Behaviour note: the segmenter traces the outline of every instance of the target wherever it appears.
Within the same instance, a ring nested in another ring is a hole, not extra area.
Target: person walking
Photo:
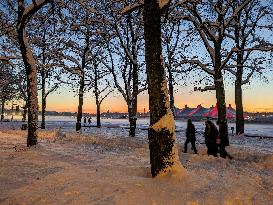
[[[214,123],[212,121],[208,120],[207,120],[205,124],[206,124],[204,136],[205,138],[205,143],[207,147],[207,154],[210,155],[214,155],[212,156],[217,157],[217,152],[218,148],[216,142],[217,137],[219,134],[218,130]]]
[[[191,119],[188,119],[186,133],[186,140],[184,146],[184,153],[187,153],[187,147],[188,143],[192,142],[191,143],[191,144],[195,154],[197,154],[197,150],[195,144],[196,139],[195,132],[196,132],[194,124],[193,124]]]
[[[90,125],[92,120],[91,121],[91,117],[89,117],[88,122],[89,126]]]
[[[219,147],[220,157],[224,158],[228,157],[229,159],[233,159],[233,157],[228,153],[227,152],[225,148],[227,146],[229,146],[228,129],[227,123],[228,122],[219,120],[218,119],[217,124],[219,127]]]
[[[86,117],[84,117],[84,126],[85,126],[87,121]]]

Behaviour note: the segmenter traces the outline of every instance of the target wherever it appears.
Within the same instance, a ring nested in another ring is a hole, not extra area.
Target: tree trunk
[[[132,92],[133,98],[131,102],[129,102],[129,107],[128,111],[129,115],[129,125],[130,123],[129,136],[131,137],[135,137],[136,124],[137,118],[136,113],[137,115],[137,106],[138,88],[138,66],[137,64],[133,64],[133,94]],[[134,54],[134,59],[136,59],[136,55]],[[133,51],[134,51],[134,47],[133,46]],[[134,53],[136,52],[132,52]]]
[[[138,90],[139,88],[138,83],[139,85],[138,78],[138,73],[137,54],[137,50],[136,43],[137,45],[137,40],[133,31],[132,25],[130,20],[131,33],[132,43],[132,55],[136,62],[133,62],[132,65],[132,70],[133,86],[132,99],[130,103],[129,101],[129,110],[128,108],[129,114],[129,122],[130,126],[129,135],[131,137],[135,137],[136,124],[137,118],[136,113],[137,115],[137,99],[139,90]]]
[[[41,72],[42,80],[42,116],[41,129],[45,129],[45,119],[46,103],[46,85],[45,72],[43,71]]]
[[[82,57],[82,61],[81,66],[82,64],[81,71],[80,80],[79,85],[80,83],[79,92],[79,99],[78,112],[77,117],[76,130],[78,133],[81,129],[82,110],[83,104],[83,98],[85,82],[85,75],[86,57],[86,53],[88,52],[89,48],[89,33],[87,33],[85,37],[85,42],[86,44],[83,53]]]
[[[172,111],[174,118],[175,120],[175,115],[174,100],[174,94],[173,81],[173,77],[172,72],[170,67],[168,67],[169,80],[168,81],[169,85],[169,89],[170,103],[170,107]]]
[[[81,129],[82,112],[83,102],[84,85],[84,77],[80,77],[80,82],[79,82],[80,84],[78,98],[79,96],[79,101],[78,110],[77,117],[76,130],[78,133]]]
[[[215,67],[214,69],[215,73],[214,80],[216,92],[217,105],[218,113],[218,120],[223,121],[221,122],[226,122],[226,111],[225,94],[224,85],[222,73],[220,69],[221,63],[221,45],[220,43],[216,43],[215,48]]]
[[[1,121],[5,120],[4,119],[4,110],[5,104],[5,100],[2,100],[1,111]]]
[[[159,4],[157,0],[144,0],[144,26],[145,48],[145,54],[147,74],[149,99],[150,117],[150,126],[148,131],[151,171],[152,177],[166,175],[167,173],[174,174],[182,173],[183,168],[179,160],[175,134],[175,124],[172,112],[171,112],[164,66],[163,65],[161,38],[161,20]]]
[[[99,99],[99,95],[98,82],[98,77],[97,64],[95,64],[94,67],[94,72],[95,76],[94,83],[94,90],[96,101],[96,106],[97,110],[96,108],[97,114],[96,112],[97,122],[97,127],[99,128],[101,127],[100,114],[100,107],[101,103]]]
[[[27,146],[37,145],[37,140],[38,132],[37,134],[38,122],[38,100],[37,95],[38,97],[37,82],[37,71],[34,57],[32,52],[29,46],[28,40],[24,29],[20,28],[22,29],[18,29],[18,39],[22,56],[25,66],[27,77],[27,88],[28,98],[27,102],[28,108],[28,129]]]
[[[27,104],[23,106],[23,115],[22,122],[25,122],[26,121],[27,111]]]
[[[241,53],[238,53],[237,56],[237,68],[235,86],[235,95],[236,113],[236,134],[243,134],[244,132],[244,113],[242,99],[242,80],[243,70],[242,65],[243,61],[243,57]]]
[[[100,128],[101,127],[100,114],[100,104],[97,104],[97,114],[96,112],[97,120],[97,127]]]
[[[135,105],[131,105],[134,103],[130,103],[132,104],[129,104],[128,108],[129,120],[130,129],[129,130],[129,136],[131,137],[135,137],[136,123],[137,118],[136,117],[136,112]]]

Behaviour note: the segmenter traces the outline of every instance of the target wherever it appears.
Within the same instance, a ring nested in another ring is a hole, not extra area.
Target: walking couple
[[[204,132],[205,138],[205,143],[207,147],[207,153],[208,155],[212,155],[216,157],[218,152],[220,153],[220,157],[224,158],[229,157],[227,158],[232,159],[232,155],[231,157],[226,151],[224,147],[229,146],[228,131],[227,122],[225,121],[223,122],[219,120],[218,119],[217,124],[219,127],[219,132],[216,126],[212,121],[208,120],[206,121],[205,134]],[[197,150],[195,144],[196,138],[195,134],[196,132],[195,127],[192,122],[190,118],[187,123],[186,138],[187,138],[184,145],[184,153],[188,152],[187,151],[187,144],[191,142],[192,148],[193,149],[195,154],[197,154]]]
[[[207,154],[209,155],[213,155],[214,157],[218,157],[217,156],[218,151],[220,153],[220,157],[224,158],[229,157],[227,158],[232,159],[233,157],[229,155],[225,149],[226,146],[229,146],[228,132],[228,128],[227,123],[228,122],[219,120],[218,119],[217,124],[219,127],[219,132],[216,126],[212,121],[208,120],[206,122],[206,126],[204,135],[205,139],[205,143],[207,147]]]

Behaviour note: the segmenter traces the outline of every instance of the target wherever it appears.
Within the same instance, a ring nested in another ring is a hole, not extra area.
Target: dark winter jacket
[[[228,130],[228,127],[226,123],[221,124],[219,125],[219,129],[220,145],[223,146],[229,146]]]
[[[194,140],[195,142],[196,138],[195,133],[196,132],[195,127],[192,123],[190,124],[188,124],[186,132],[186,138],[190,140]]]
[[[216,139],[219,133],[217,127],[213,124],[210,125],[209,123],[207,126],[206,124],[205,133],[205,143],[208,145],[209,144],[213,145],[216,144]]]

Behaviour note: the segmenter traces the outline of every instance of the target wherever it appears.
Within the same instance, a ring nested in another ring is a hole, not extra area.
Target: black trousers
[[[227,153],[226,149],[225,151],[225,146],[224,145],[220,145],[219,147],[220,157],[224,158],[229,157],[227,158],[232,159],[233,157]]]
[[[217,156],[218,149],[216,144],[213,144],[209,143],[205,145],[207,145],[207,154],[209,155],[213,155],[214,157],[218,157]]]
[[[191,143],[193,149],[195,153],[196,154],[197,154],[197,150],[195,144],[195,140],[187,139],[186,140],[184,144],[184,150],[185,154],[187,151],[187,147],[188,143]]]

